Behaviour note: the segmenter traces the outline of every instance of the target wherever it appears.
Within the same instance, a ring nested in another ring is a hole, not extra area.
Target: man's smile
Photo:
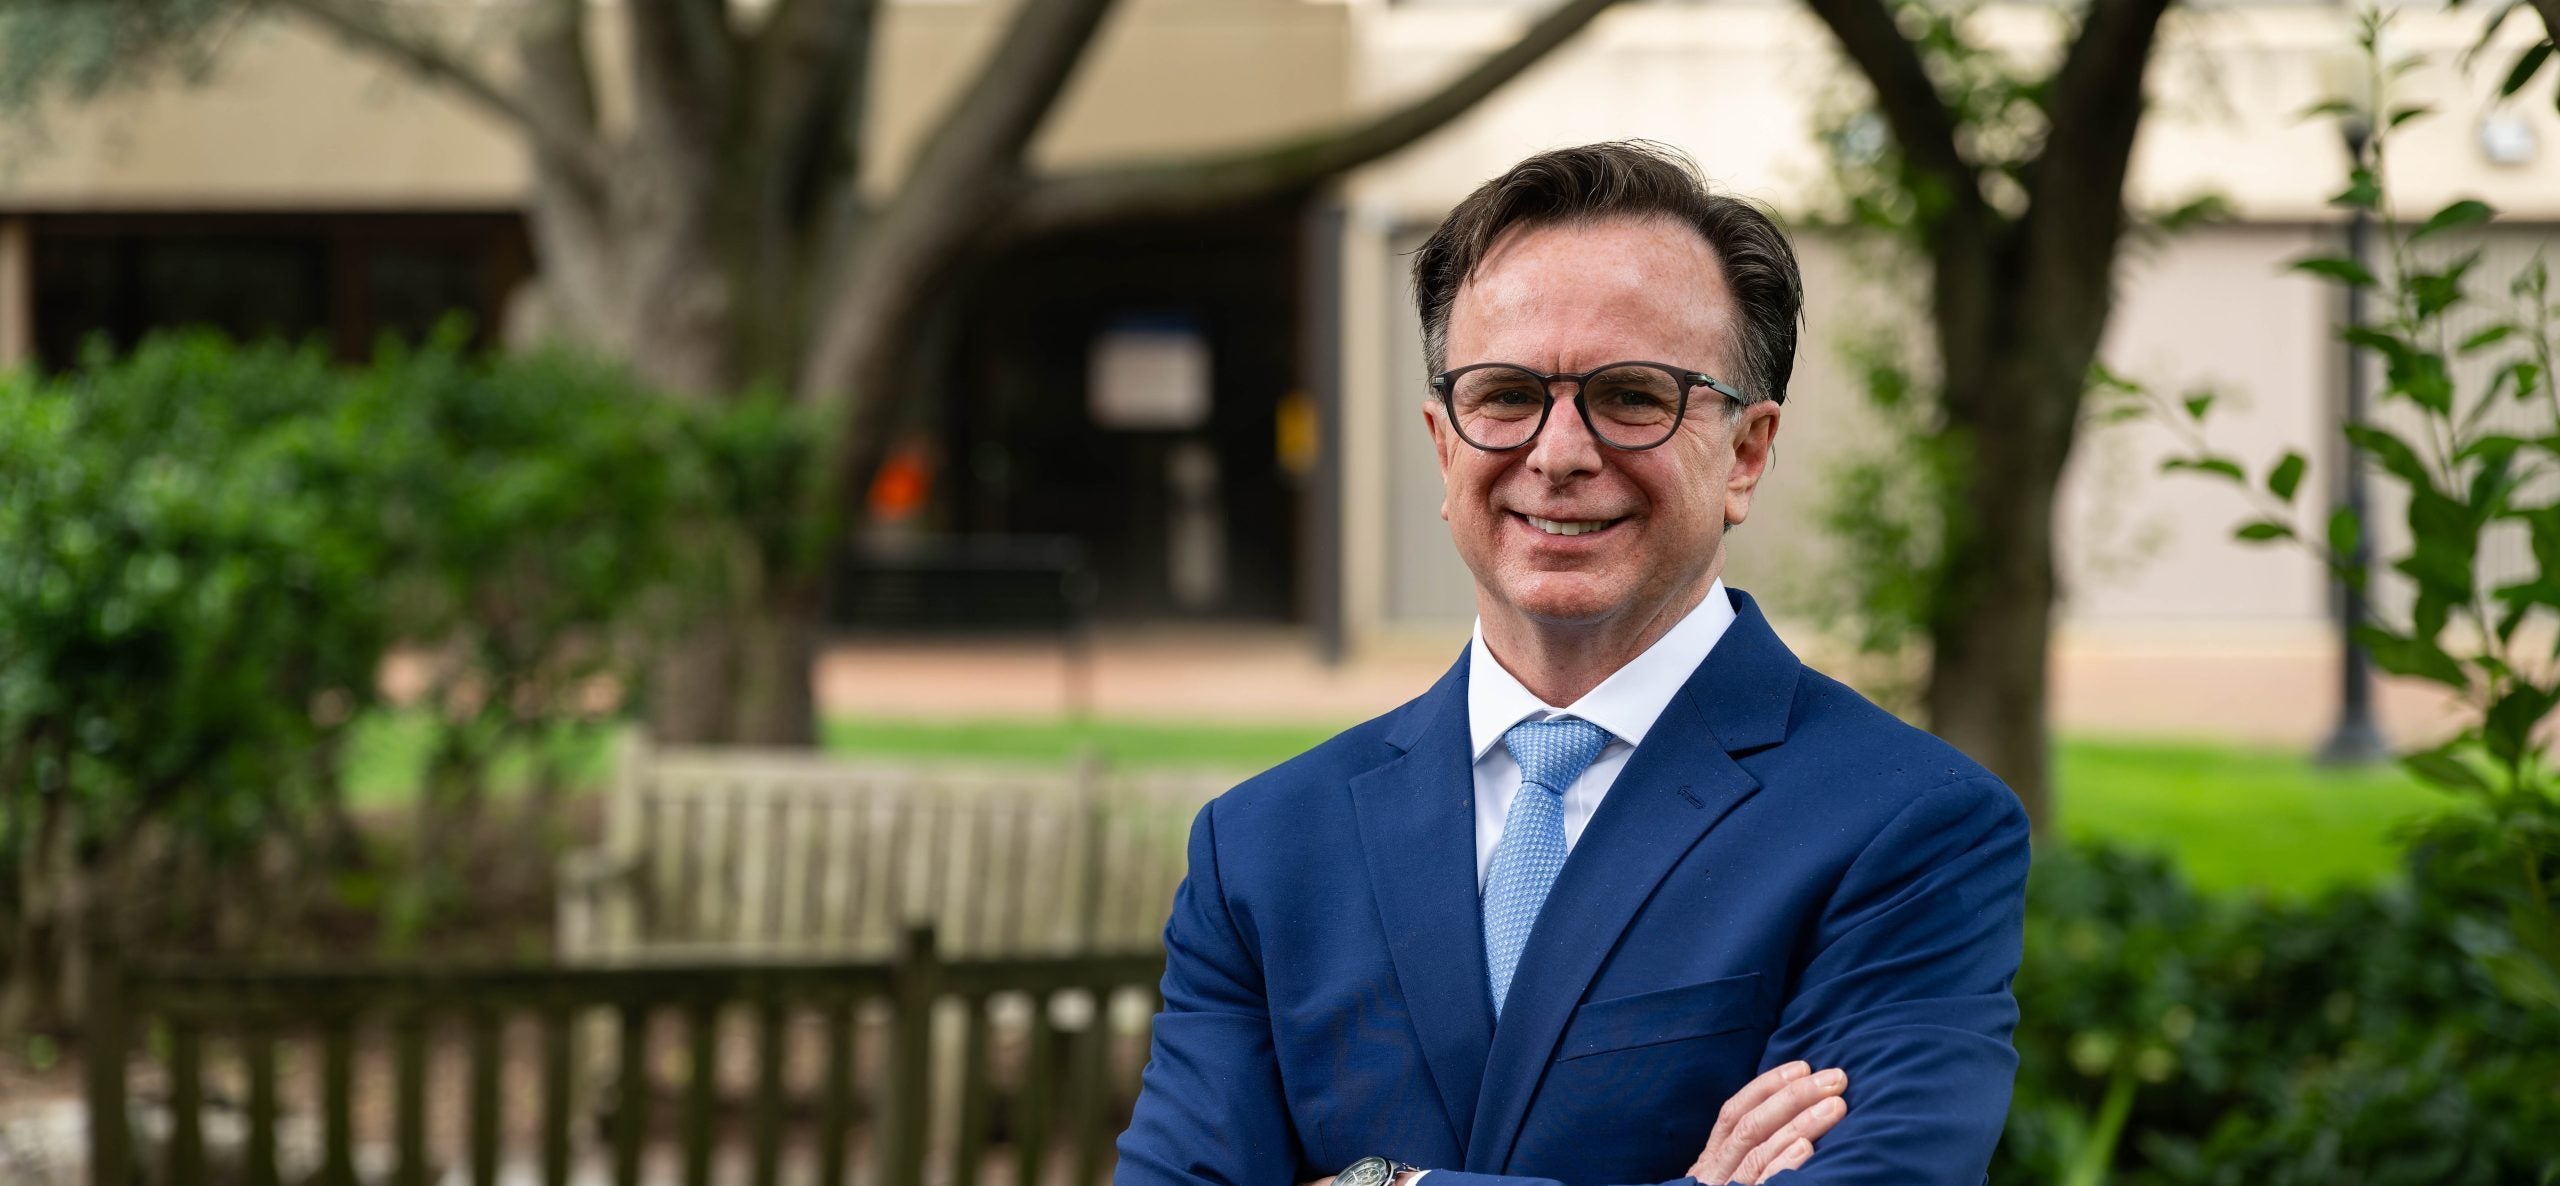
[[[1513,517],[1547,536],[1558,537],[1577,537],[1603,532],[1625,521],[1625,516],[1613,518],[1577,518],[1551,519],[1514,511]]]

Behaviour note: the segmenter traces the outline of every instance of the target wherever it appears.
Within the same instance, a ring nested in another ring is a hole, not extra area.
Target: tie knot
[[[1580,718],[1560,717],[1545,721],[1524,721],[1505,732],[1504,743],[1521,769],[1524,786],[1536,785],[1560,796],[1599,755],[1613,735],[1601,727]]]

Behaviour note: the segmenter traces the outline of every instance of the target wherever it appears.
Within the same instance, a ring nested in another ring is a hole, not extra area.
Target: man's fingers
[[[1706,1146],[1692,1170],[1692,1176],[1702,1182],[1724,1182],[1730,1180],[1742,1157],[1757,1143],[1733,1140],[1735,1130],[1750,1113],[1792,1083],[1803,1081],[1812,1071],[1807,1062],[1795,1061],[1771,1069],[1754,1078],[1724,1104],[1720,1110]]]
[[[1754,1183],[1776,1172],[1772,1166],[1799,1142],[1821,1140],[1848,1112],[1848,1102],[1840,1096],[1848,1087],[1848,1076],[1835,1068],[1791,1084],[1746,1116],[1735,1134],[1752,1140],[1736,1140],[1736,1145],[1747,1145],[1740,1165],[1733,1169],[1733,1182]]]
[[[1789,1146],[1758,1175],[1750,1181],[1755,1186],[1780,1172],[1800,1168],[1811,1158],[1814,1147],[1810,1141],[1799,1139]]]
[[[1743,1116],[1731,1135],[1730,1144],[1740,1155],[1730,1179],[1750,1183],[1796,1139],[1819,1139],[1845,1112],[1845,1103],[1838,1098],[1846,1085],[1845,1072],[1834,1068],[1790,1082]]]
[[[1787,1120],[1774,1134],[1759,1142],[1745,1156],[1734,1177],[1735,1182],[1756,1183],[1776,1170],[1776,1165],[1799,1143],[1809,1144],[1825,1136],[1847,1112],[1845,1101],[1836,1095],[1817,1100],[1795,1116]]]

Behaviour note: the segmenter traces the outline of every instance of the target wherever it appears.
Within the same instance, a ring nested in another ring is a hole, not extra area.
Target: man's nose
[[[1546,423],[1530,446],[1529,467],[1554,482],[1597,471],[1601,463],[1601,451],[1605,446],[1593,436],[1579,408],[1581,392],[1577,388],[1568,394],[1556,395]]]

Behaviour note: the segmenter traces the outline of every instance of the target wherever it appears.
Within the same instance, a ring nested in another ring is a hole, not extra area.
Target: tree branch
[[[566,337],[595,346],[624,348],[609,306],[619,289],[606,216],[606,194],[596,186],[583,183],[575,171],[555,168],[551,156],[537,153],[529,201],[528,227],[541,265],[541,282]],[[530,110],[564,125],[591,130],[596,127],[596,100],[585,41],[585,0],[552,0],[518,34],[517,49],[524,77],[524,102]]]
[[[894,208],[937,204],[1003,173],[1019,174],[1024,150],[1053,106],[1114,0],[1044,0],[1021,5],[1007,35],[923,146]]]
[[[2031,274],[2104,273],[2112,263],[2126,222],[2123,193],[2133,147],[2144,109],[2144,80],[2161,19],[2171,0],[2094,0],[2084,25],[2052,81],[2046,144],[2023,174],[2030,201],[2022,230]],[[2044,258],[2051,257],[2056,268],[2048,270]]]
[[[496,84],[480,70],[427,35],[410,32],[338,0],[276,0],[282,7],[326,28],[357,49],[384,58],[426,80],[445,87],[488,112],[520,128],[539,151],[586,184],[601,189],[608,171],[603,150],[590,128],[570,124],[556,113],[535,108]]]
[[[861,227],[858,244],[831,244],[825,250],[834,273],[816,295],[823,304],[800,385],[804,395],[821,403],[841,399],[881,342],[874,339],[890,305],[907,300],[964,252],[989,215],[1009,204],[1022,176],[1022,154],[1095,34],[1114,0],[1043,0],[1021,4],[1007,33],[929,136],[898,193],[876,219],[841,224]]]
[[[751,47],[755,85],[753,127],[761,148],[749,157],[768,164],[768,176],[760,180],[765,214],[799,225],[818,212],[831,183],[856,184],[859,167],[857,144],[847,130],[857,126],[867,105],[868,65],[879,0],[779,0]]]
[[[712,183],[712,157],[734,111],[734,44],[716,9],[706,17],[700,0],[631,0],[623,5],[630,33],[630,54],[637,112],[636,135],[654,142],[660,159],[682,164],[689,189],[707,189]]]
[[[1036,180],[1004,228],[1015,234],[1036,234],[1113,219],[1174,216],[1229,206],[1306,188],[1325,178],[1391,154],[1436,131],[1521,74],[1586,26],[1615,0],[1569,0],[1554,7],[1510,44],[1429,94],[1363,121],[1255,148],[1199,159],[1129,164],[1066,172]]]
[[[1976,166],[1965,156],[1957,140],[1955,122],[1916,48],[1901,30],[1886,0],[1808,0],[1808,5],[1827,27],[1876,92],[1878,109],[1887,121],[1908,168],[1941,186],[1959,211],[1970,217],[1984,206]]]
[[[830,243],[822,248],[822,278],[811,295],[818,312],[797,385],[802,400],[821,409],[820,478],[807,486],[812,541],[828,538],[822,528],[842,521],[845,494],[876,465],[898,394],[893,383],[897,356],[933,288],[979,239],[989,219],[1010,206],[1019,194],[1026,146],[1060,96],[1113,0],[1030,0],[1020,5],[1003,39],[925,141],[900,191],[875,220],[837,219],[853,243]]]

